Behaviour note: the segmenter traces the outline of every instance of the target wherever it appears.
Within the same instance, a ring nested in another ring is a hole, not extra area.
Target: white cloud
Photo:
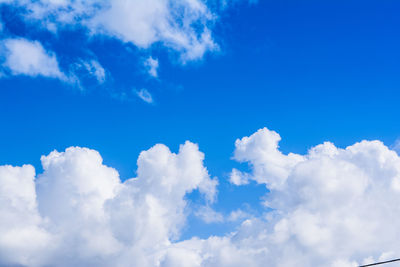
[[[120,39],[124,42],[128,42],[145,49],[156,43],[160,43],[167,47],[179,53],[183,62],[202,58],[205,53],[218,48],[211,35],[211,30],[209,26],[214,21],[215,17],[202,0],[149,0],[145,1],[137,0],[130,1],[122,0],[111,0],[103,1],[93,0],[87,1],[79,0],[75,1],[69,0],[42,0],[38,1],[18,0],[12,3],[24,7],[28,10],[27,19],[38,21],[51,31],[55,31],[60,27],[67,25],[87,27],[93,34],[102,34]]]
[[[249,162],[253,170],[253,179],[259,183],[263,183],[267,184],[269,188],[278,188],[284,185],[292,167],[304,160],[303,156],[298,155],[291,153],[287,156],[281,153],[278,149],[278,144],[281,139],[278,133],[265,128],[259,130],[250,137],[244,137],[235,143],[236,148],[234,154],[234,159],[240,162]],[[234,169],[231,175],[231,183],[246,183],[249,179],[248,174],[244,174]]]
[[[266,265],[280,267],[303,266],[328,266],[337,267],[352,266],[390,258],[400,255],[400,246],[398,242],[400,219],[399,211],[400,195],[400,157],[379,141],[363,141],[342,149],[327,142],[310,149],[306,155],[284,154],[277,149],[280,135],[265,128],[236,142],[235,157],[243,162],[248,162],[253,170],[246,177],[269,187],[265,203],[272,211],[260,211],[260,216],[250,215],[236,208],[226,219],[210,208],[209,203],[215,200],[217,181],[212,179],[203,165],[204,156],[195,144],[188,142],[181,146],[178,154],[172,153],[165,145],[158,145],[140,154],[137,163],[137,177],[121,182],[117,171],[104,165],[98,152],[86,148],[72,147],[61,153],[55,151],[41,158],[44,172],[35,177],[33,166],[26,165],[22,167],[0,166],[0,265],[51,266],[186,266],[223,267],[242,266],[261,267]],[[205,199],[205,207],[194,213],[209,222],[242,221],[237,230],[225,236],[211,236],[205,239],[193,238],[177,242],[189,212],[186,197],[192,190],[199,190]]]
[[[229,215],[227,219],[229,220],[227,221],[234,221],[243,220],[251,217],[251,215],[244,211],[240,209],[239,209],[232,211]]]
[[[221,213],[217,212],[210,207],[208,206],[200,206],[194,214],[206,223],[220,223],[224,221],[223,215]]]
[[[148,69],[148,72],[151,76],[156,77],[158,76],[157,71],[159,64],[158,59],[154,59],[151,57],[149,57],[144,63],[145,67],[149,68]]]
[[[248,173],[244,173],[234,168],[231,173],[230,176],[230,182],[235,185],[239,186],[240,185],[244,185],[248,184],[250,179],[250,175]]]
[[[172,153],[165,145],[157,145],[147,151],[141,153],[137,162],[138,168],[136,177],[121,183],[117,171],[102,164],[102,159],[98,152],[86,148],[72,147],[61,153],[56,151],[42,157],[43,173],[35,177],[34,168],[28,164],[22,167],[0,166],[0,265],[49,266],[156,266],[173,240],[178,237],[186,219],[186,204],[185,195],[197,189],[208,199],[214,199],[216,180],[211,180],[203,164],[204,156],[193,143],[187,142],[179,148],[179,154]]]
[[[255,226],[249,228],[257,237],[247,239],[255,243],[262,241],[264,247],[270,251],[262,256],[273,266],[347,266],[357,266],[354,262],[372,261],[387,253],[400,254],[400,247],[395,238],[400,232],[396,229],[400,222],[400,218],[397,214],[397,207],[400,200],[400,159],[397,154],[378,141],[363,141],[343,149],[338,148],[328,142],[310,149],[307,155],[283,154],[278,150],[279,135],[265,128],[248,137],[244,137],[236,142],[235,158],[243,162],[248,162],[252,169],[252,174],[246,174],[258,183],[266,184],[271,191],[266,197],[267,200],[265,204],[276,211],[267,215],[268,220],[254,223],[264,225],[260,230]],[[243,225],[236,235],[242,231]],[[248,251],[249,247],[242,248]],[[263,232],[266,236],[261,238]]]
[[[33,167],[29,165],[25,165],[21,167],[14,167],[6,165],[0,167],[0,212],[1,216],[0,225],[0,266],[9,262],[14,263],[18,263],[26,266],[39,264],[41,263],[39,253],[47,249],[51,252],[52,243],[52,239],[49,233],[43,229],[45,222],[40,216],[37,209],[35,186],[34,180],[35,172]]]
[[[139,0],[133,1],[114,0],[110,2],[109,8],[104,9],[89,22],[91,29],[112,35],[124,41],[133,43],[139,47],[146,48],[152,44],[157,42],[161,42],[165,45],[181,52],[186,59],[194,59],[202,57],[205,51],[214,49],[215,45],[211,37],[210,31],[207,27],[207,21],[212,20],[212,15],[205,4],[201,1],[197,0],[168,1],[152,0],[144,2]],[[203,28],[199,31],[192,25],[196,23]]]
[[[37,30],[48,31],[56,35],[60,29],[77,30],[87,32],[88,39],[95,35],[99,35],[117,39],[122,42],[136,46],[144,54],[149,54],[149,50],[153,51],[160,48],[172,53],[183,64],[195,60],[200,60],[208,52],[218,50],[218,46],[214,41],[212,34],[212,26],[216,18],[203,0],[149,0],[145,1],[139,0],[128,1],[124,0],[34,0],[0,0],[0,5],[8,5],[19,8],[16,15],[21,17],[26,23],[35,25]],[[87,59],[81,60],[66,52],[59,57],[62,59],[69,58],[70,69],[67,74],[60,71],[58,59],[53,52],[45,50],[39,41],[32,41],[22,38],[0,40],[0,57],[5,59],[0,70],[0,78],[9,75],[27,75],[32,77],[41,76],[57,78],[83,90],[87,81],[87,72],[95,78],[100,85],[106,81],[106,72],[98,61]],[[150,57],[144,63],[144,68],[151,76],[156,77],[159,64],[157,59]],[[149,91],[139,91],[139,96],[145,101],[149,103],[153,101]],[[0,17],[0,32],[1,34],[3,25]],[[85,47],[90,54],[94,52]],[[75,62],[71,66],[70,61]]]
[[[85,61],[84,60],[83,65],[89,73],[91,75],[95,77],[98,82],[99,83],[101,84],[105,82],[106,78],[106,74],[105,70],[99,62],[95,60],[91,60],[89,61]]]
[[[66,76],[60,71],[57,59],[54,53],[46,51],[38,41],[31,41],[24,39],[7,39],[0,42],[4,47],[4,57],[5,59],[2,65],[9,70],[15,75],[42,76],[65,80]]]
[[[136,91],[137,96],[144,101],[144,102],[149,103],[149,104],[154,102],[152,96],[149,91],[143,88],[144,89],[142,89],[138,91]]]

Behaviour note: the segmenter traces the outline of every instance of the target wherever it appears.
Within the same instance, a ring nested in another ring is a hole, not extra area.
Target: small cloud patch
[[[143,88],[144,89],[142,89],[138,91],[136,91],[137,96],[145,102],[150,104],[155,102],[154,101],[153,98],[149,91]]]

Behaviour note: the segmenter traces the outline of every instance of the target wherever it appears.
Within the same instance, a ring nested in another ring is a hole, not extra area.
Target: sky
[[[400,257],[398,204],[400,200],[400,147],[399,100],[400,25],[398,1],[234,0],[103,0],[0,0],[0,222],[0,266],[183,266],[266,266],[324,266],[343,267]]]

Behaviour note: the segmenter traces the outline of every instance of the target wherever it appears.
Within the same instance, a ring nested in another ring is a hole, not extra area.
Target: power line
[[[380,262],[374,263],[365,265],[361,265],[358,267],[365,267],[379,265],[383,264],[390,263],[398,261],[400,261],[400,258],[396,259]]]

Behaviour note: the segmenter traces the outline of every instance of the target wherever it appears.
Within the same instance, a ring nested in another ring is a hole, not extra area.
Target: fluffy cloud
[[[264,128],[252,135],[236,141],[235,158],[242,162],[248,162],[253,172],[245,175],[245,179],[250,179],[267,186],[270,191],[266,196],[265,205],[274,210],[264,218],[262,232],[255,227],[251,227],[256,234],[253,242],[257,243],[261,239],[269,253],[265,253],[272,266],[320,266],[324,265],[345,266],[345,262],[351,266],[355,265],[354,261],[362,262],[370,257],[370,262],[387,253],[400,254],[400,248],[395,238],[400,232],[396,229],[400,222],[398,214],[400,170],[400,159],[397,154],[378,141],[363,141],[343,149],[338,148],[328,142],[314,147],[305,155],[290,154],[285,155],[278,150],[278,144],[280,137],[277,133]],[[238,175],[235,171],[232,175]]]
[[[110,0],[104,1],[92,0],[88,1],[78,0],[42,0],[38,1],[18,0],[11,3],[25,9],[25,19],[38,22],[51,31],[56,32],[60,27],[69,26],[86,28],[93,34],[102,34],[119,39],[124,42],[129,42],[140,48],[149,48],[152,44],[159,43],[179,53],[183,62],[200,58],[208,51],[216,50],[217,46],[213,40],[210,27],[215,17],[202,0],[181,0],[177,1],[151,0],[146,1],[136,0],[131,1],[121,0]]]
[[[42,157],[43,173],[35,176],[33,166],[27,165],[20,167],[0,166],[0,265],[18,264],[28,266],[155,266],[159,267],[180,266],[194,267],[247,266],[322,266],[345,267],[390,258],[400,254],[398,241],[400,218],[399,214],[400,192],[400,157],[379,141],[363,141],[342,149],[327,142],[312,148],[305,155],[285,154],[278,150],[280,135],[265,128],[236,142],[235,159],[250,163],[251,173],[235,172],[237,181],[241,181],[243,174],[247,183],[254,182],[266,185],[266,195],[263,203],[267,208],[256,217],[237,209],[225,218],[211,209],[211,204],[215,201],[217,181],[211,178],[203,164],[204,156],[195,144],[187,142],[180,147],[179,154],[172,153],[165,145],[158,145],[141,153],[138,159],[137,177],[121,182],[117,171],[104,165],[98,152],[86,148],[72,147],[63,152],[56,151]],[[205,239],[195,237],[177,242],[189,212],[186,197],[192,190],[198,190],[204,197],[205,205],[194,213],[209,223],[243,220],[235,231],[225,236],[211,236]]]
[[[104,83],[106,79],[106,71],[98,61],[92,59],[87,61],[81,60],[78,63],[72,64],[68,74],[66,74],[60,70],[59,63],[54,52],[46,50],[39,41],[33,41],[22,38],[12,38],[8,39],[0,40],[0,56],[2,69],[0,69],[1,73],[16,75],[24,75],[33,77],[40,76],[59,79],[82,88],[81,83],[87,77],[92,77],[100,84]]]
[[[253,178],[259,183],[263,183],[267,184],[269,188],[279,188],[284,184],[292,167],[296,165],[303,160],[302,156],[291,153],[287,156],[282,154],[278,149],[278,143],[281,138],[276,132],[264,128],[258,131],[250,137],[245,137],[235,143],[236,148],[234,154],[234,159],[240,162],[250,162],[253,169]],[[249,179],[248,174],[244,174],[237,170],[233,170],[231,177],[231,181],[236,184],[246,183]]]
[[[139,47],[146,48],[152,44],[161,41],[164,45],[182,53],[183,59],[190,60],[201,58],[206,51],[215,49],[216,47],[207,24],[213,17],[205,4],[199,0],[188,0],[170,1],[150,0],[145,2],[138,0],[134,1],[114,0],[109,2],[109,5],[93,17],[88,23],[93,31],[98,32],[102,32],[116,37],[126,42],[131,42]]]
[[[38,41],[31,41],[24,39],[8,39],[1,41],[0,45],[3,46],[3,53],[4,61],[2,65],[15,75],[42,76],[62,79],[65,80],[66,76],[60,71],[57,59],[53,52],[47,52]]]
[[[195,144],[187,142],[180,147],[178,155],[173,153],[163,145],[157,145],[139,155],[137,177],[121,183],[117,170],[104,165],[98,152],[86,148],[72,147],[61,153],[55,151],[41,158],[44,172],[35,178],[34,168],[28,164],[22,167],[0,166],[0,209],[1,213],[0,228],[0,265],[49,266],[112,266],[155,266],[167,247],[178,237],[186,218],[185,210],[186,206],[185,195],[196,189],[204,195],[207,202],[213,201],[216,191],[216,181],[211,179],[202,163],[204,157]]]
[[[34,168],[28,164],[21,167],[6,166],[0,166],[0,212],[1,216],[0,225],[0,265],[5,265],[9,263],[18,263],[25,266],[41,264],[39,253],[46,250],[50,251],[52,246],[52,237],[44,228],[45,222],[39,214],[37,208],[36,196],[34,179],[35,173]]]

